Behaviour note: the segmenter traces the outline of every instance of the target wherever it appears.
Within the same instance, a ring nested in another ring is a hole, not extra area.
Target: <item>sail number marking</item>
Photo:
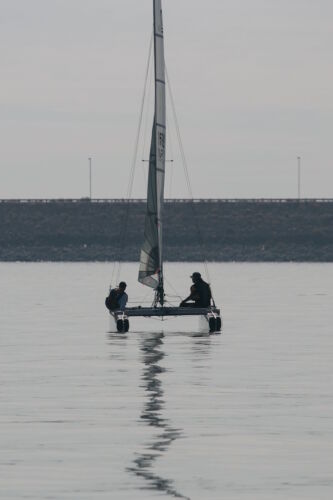
[[[158,132],[158,157],[160,161],[163,161],[165,157],[165,133],[163,132]]]

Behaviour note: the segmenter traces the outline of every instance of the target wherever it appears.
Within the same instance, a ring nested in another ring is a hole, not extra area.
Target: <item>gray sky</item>
[[[291,197],[297,194],[297,155],[302,156],[302,192],[304,196],[333,197],[332,145],[333,33],[333,1],[327,0],[163,0],[166,43],[166,61],[172,86],[195,197]],[[136,133],[152,24],[152,0],[2,0],[0,27],[1,92],[0,97],[1,176],[0,197],[80,197],[88,194],[88,157],[93,156],[93,197],[125,197]],[[187,197],[187,193],[170,111],[169,157],[175,160],[166,181],[166,195]],[[133,196],[144,196],[145,192],[141,144]]]

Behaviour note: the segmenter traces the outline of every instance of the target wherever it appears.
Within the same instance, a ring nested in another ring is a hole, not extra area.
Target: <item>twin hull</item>
[[[218,309],[214,308],[173,308],[169,307],[167,308],[132,308],[123,312],[121,311],[110,312],[110,332],[125,333],[129,331],[130,325],[130,318],[135,316],[136,331],[140,330],[146,332],[151,331],[156,331],[156,321],[147,330],[147,323],[146,318],[152,317],[160,319],[163,324],[163,329],[167,329],[174,332],[203,333],[220,333],[222,329],[222,318]],[[191,316],[191,322],[189,323],[189,316]],[[145,322],[141,323],[142,319],[145,319]],[[140,327],[142,325],[142,330]]]

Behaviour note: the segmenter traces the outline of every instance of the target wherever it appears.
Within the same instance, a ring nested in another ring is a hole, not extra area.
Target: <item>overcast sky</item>
[[[297,195],[297,156],[302,156],[302,195],[312,197],[333,197],[332,124],[333,54],[333,0],[163,0],[166,47],[166,61],[175,99],[184,147],[195,197],[292,197]],[[152,24],[152,0],[1,0],[0,41],[1,87],[0,100],[1,198],[62,197],[79,197],[88,195],[88,156],[93,157],[93,197],[125,197],[135,140]],[[167,166],[166,196],[186,197],[187,193],[170,111],[169,158],[175,161]],[[146,157],[147,134],[143,134],[136,171],[134,196],[145,196],[142,156]],[[146,128],[150,134],[151,117]]]

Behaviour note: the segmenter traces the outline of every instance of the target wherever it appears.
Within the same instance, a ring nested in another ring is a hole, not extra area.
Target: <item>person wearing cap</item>
[[[127,286],[125,282],[121,281],[123,282],[120,282],[117,288],[111,289],[108,297],[106,298],[105,303],[106,307],[111,311],[120,310],[124,311],[128,300],[128,296],[125,290]]]
[[[181,302],[180,307],[209,307],[211,304],[211,300],[212,296],[209,284],[204,281],[201,276],[200,272],[194,272],[191,277],[193,282],[190,290],[191,292],[189,296]]]

